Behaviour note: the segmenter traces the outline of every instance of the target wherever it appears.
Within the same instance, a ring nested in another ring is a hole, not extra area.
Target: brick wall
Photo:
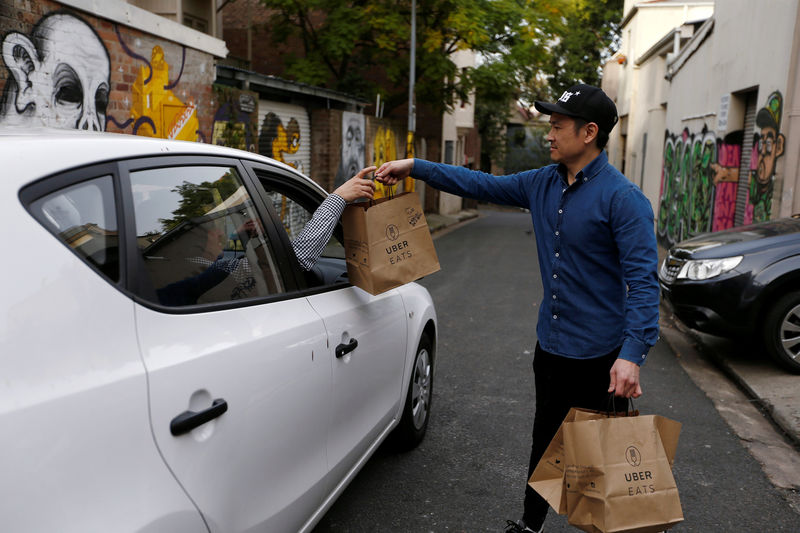
[[[14,46],[13,57],[5,57],[0,69],[0,91],[3,95],[0,111],[0,124],[26,127],[37,126],[92,129],[187,140],[210,141],[214,114],[218,108],[211,91],[215,73],[213,56],[140,31],[96,17],[49,0],[14,0],[0,3],[0,33],[4,41]],[[75,74],[56,87],[54,49],[65,58]],[[30,90],[23,94],[17,88],[30,84]],[[31,76],[20,65],[34,66]]]

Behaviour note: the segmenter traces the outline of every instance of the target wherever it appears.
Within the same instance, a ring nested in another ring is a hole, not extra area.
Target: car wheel
[[[766,349],[776,362],[785,368],[795,373],[800,373],[800,292],[793,292],[785,295],[777,301],[766,315],[763,332]]]
[[[432,342],[427,334],[423,332],[417,349],[402,416],[399,424],[392,434],[392,440],[398,450],[403,451],[413,449],[423,440],[429,420],[433,388],[433,375]]]

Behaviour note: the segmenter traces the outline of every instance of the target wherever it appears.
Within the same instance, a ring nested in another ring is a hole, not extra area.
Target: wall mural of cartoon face
[[[68,13],[55,12],[40,18],[29,37],[17,32],[9,32],[2,41],[2,58],[11,75],[6,84],[0,107],[0,123],[17,126],[47,126],[101,131],[105,128],[110,89],[110,60],[108,52],[94,29],[81,19]]]
[[[776,161],[784,152],[785,137],[779,130],[782,117],[782,95],[777,90],[768,96],[766,105],[759,110],[756,119],[756,124],[760,131],[754,138],[754,156],[757,155],[757,164],[750,177],[749,203],[753,206],[753,223],[768,220],[771,214],[771,208]]]
[[[353,176],[364,167],[365,159],[365,118],[363,114],[348,112],[343,112],[342,117],[342,137],[341,160],[336,178],[336,186],[340,185]]]
[[[289,155],[296,154],[300,146],[301,138],[301,133],[299,123],[295,118],[291,118],[285,127],[278,115],[272,112],[268,112],[263,121],[259,138],[259,152],[264,155],[270,157],[294,167],[298,169],[298,162],[287,161],[284,154]]]

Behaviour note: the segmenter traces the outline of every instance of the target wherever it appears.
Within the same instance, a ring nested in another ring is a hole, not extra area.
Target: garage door
[[[309,174],[311,170],[311,136],[309,115],[305,107],[262,99],[259,103],[259,153],[291,165],[305,174]]]

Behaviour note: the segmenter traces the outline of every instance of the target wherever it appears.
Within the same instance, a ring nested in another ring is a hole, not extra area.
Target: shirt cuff
[[[645,362],[650,346],[644,343],[628,338],[626,338],[623,342],[618,358],[632,362],[640,366]]]
[[[337,218],[341,216],[347,204],[347,203],[342,197],[335,193],[331,193],[321,205],[320,203],[320,207],[324,206],[337,216]]]

